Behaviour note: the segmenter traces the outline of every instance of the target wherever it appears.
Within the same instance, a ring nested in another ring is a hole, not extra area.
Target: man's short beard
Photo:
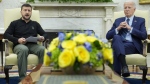
[[[28,19],[24,17],[21,17],[25,20],[30,20],[30,16]]]

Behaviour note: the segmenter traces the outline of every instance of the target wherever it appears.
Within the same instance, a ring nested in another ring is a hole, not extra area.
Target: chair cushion
[[[17,62],[17,55],[12,53],[13,54],[11,54],[8,56],[6,56],[5,63],[5,65],[18,65]],[[37,65],[38,63],[38,56],[37,56],[33,54],[29,54],[28,57],[28,65],[33,65],[31,64]]]
[[[127,65],[147,65],[146,57],[142,56],[144,55],[138,54],[129,54],[131,55],[126,55],[126,61]]]

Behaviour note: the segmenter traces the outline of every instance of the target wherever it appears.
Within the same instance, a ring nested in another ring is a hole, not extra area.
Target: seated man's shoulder
[[[21,20],[19,19],[15,20],[12,21],[13,24],[16,24]]]
[[[126,18],[124,17],[120,17],[115,20],[117,21],[121,21],[119,20]]]
[[[141,20],[145,20],[145,18],[136,16],[136,18]]]
[[[142,17],[137,17],[137,18],[141,19],[145,19]]]

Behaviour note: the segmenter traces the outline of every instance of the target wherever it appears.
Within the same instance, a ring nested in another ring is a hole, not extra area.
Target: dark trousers
[[[114,64],[113,62],[114,71],[118,73],[119,74],[121,74],[121,67],[122,67],[119,59],[118,58],[119,56],[124,55],[124,56],[128,54],[132,54],[139,53],[134,44],[133,43],[133,42],[126,41],[119,35],[115,35],[113,38],[112,45],[113,51],[114,49],[113,55],[114,53]]]
[[[39,59],[39,64],[42,64],[43,62],[43,58],[45,47],[41,45],[30,43],[28,43],[24,45],[23,44],[19,44],[14,47],[14,53],[18,54],[17,55],[18,61],[18,68],[20,80],[21,80],[26,76],[27,66],[27,58],[30,53],[33,54],[37,55]],[[33,60],[34,62],[34,59]]]

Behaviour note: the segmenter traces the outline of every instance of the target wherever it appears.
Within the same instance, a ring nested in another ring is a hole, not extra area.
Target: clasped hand
[[[18,41],[18,43],[23,44],[27,43],[26,42],[26,39],[22,37],[23,38],[19,38]]]
[[[121,22],[119,26],[117,28],[118,31],[123,28],[128,28],[126,29],[131,30],[131,27],[126,23],[128,22],[123,21],[125,22]]]

